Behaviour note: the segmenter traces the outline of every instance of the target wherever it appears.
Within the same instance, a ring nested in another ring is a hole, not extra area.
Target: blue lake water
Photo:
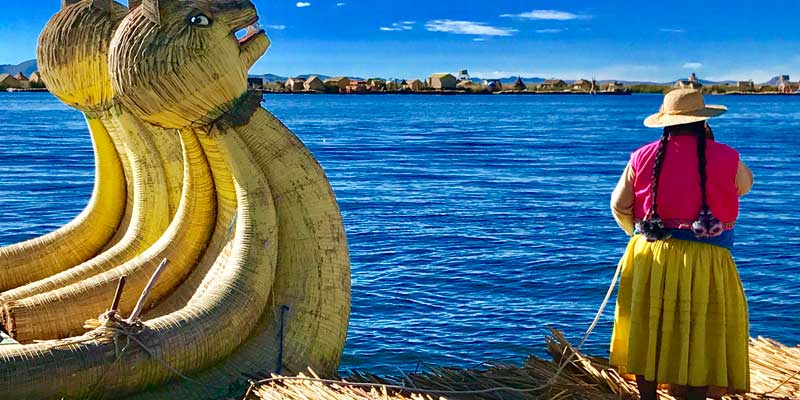
[[[329,175],[341,205],[350,244],[353,275],[353,309],[342,369],[361,369],[390,374],[415,369],[419,364],[471,366],[486,360],[520,361],[528,354],[544,355],[543,341],[549,326],[562,329],[576,342],[592,320],[628,240],[611,218],[607,200],[632,150],[659,137],[660,131],[643,128],[641,120],[659,107],[661,96],[337,96],[267,95],[264,103],[310,147]],[[709,97],[706,101],[726,104],[731,112],[712,122],[718,140],[736,147],[757,176],[753,192],[743,199],[734,252],[749,301],[752,336],[764,335],[791,345],[800,343],[800,114],[800,97],[728,97]],[[93,187],[93,163],[91,145],[82,115],[42,93],[0,94],[0,246],[43,234],[70,220],[84,207]],[[613,303],[585,348],[593,354],[606,355],[613,318]]]

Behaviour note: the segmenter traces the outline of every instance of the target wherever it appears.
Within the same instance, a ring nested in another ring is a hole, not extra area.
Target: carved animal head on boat
[[[39,70],[49,90],[62,101],[84,112],[102,111],[111,108],[113,96],[110,76],[108,70],[108,51],[111,39],[116,28],[128,12],[128,8],[111,0],[63,0],[61,9],[51,18],[40,35],[37,54]]]
[[[168,128],[180,128],[210,124],[231,109],[236,101],[246,92],[248,70],[268,48],[270,43],[264,31],[257,28],[258,14],[249,0],[143,0],[141,6],[133,10],[120,26],[112,40],[110,62],[112,82],[121,102],[141,118],[153,124]]]

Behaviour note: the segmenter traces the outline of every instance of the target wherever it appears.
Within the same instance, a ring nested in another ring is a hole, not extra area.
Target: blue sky
[[[794,81],[800,78],[800,0],[625,1],[621,0],[567,1],[535,0],[441,0],[437,1],[407,0],[380,1],[370,0],[255,0],[264,27],[272,39],[272,49],[254,66],[253,73],[273,73],[284,76],[307,73],[372,77],[423,77],[432,72],[452,72],[467,67],[473,76],[494,77],[517,75],[547,77],[670,81],[693,72],[706,79],[752,79],[760,83],[780,73],[791,74]],[[0,13],[0,64],[20,62],[34,57],[38,33],[51,15],[58,10],[61,0],[38,0],[36,6],[24,6],[22,12]],[[18,8],[16,0],[0,0],[7,7]]]

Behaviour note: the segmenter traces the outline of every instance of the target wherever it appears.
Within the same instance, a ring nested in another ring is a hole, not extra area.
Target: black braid
[[[671,235],[664,227],[663,222],[657,212],[657,198],[660,176],[667,148],[670,132],[666,127],[661,138],[654,162],[653,174],[651,180],[651,188],[652,204],[643,220],[637,223],[636,228],[645,237],[648,242],[652,242],[669,239]]]
[[[670,133],[668,129],[665,128],[659,144],[655,159],[653,173],[651,180],[651,190],[652,204],[650,209],[646,218],[648,218],[654,215],[658,215],[657,208],[657,195],[661,171],[666,152],[666,150]]]
[[[706,163],[706,133],[704,132],[697,131],[697,141],[698,163],[700,181],[702,205],[701,211],[705,211],[708,210],[706,187],[707,178]]]

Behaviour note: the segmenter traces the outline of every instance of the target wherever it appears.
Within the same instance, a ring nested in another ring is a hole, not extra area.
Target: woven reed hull
[[[333,376],[339,364],[345,341],[350,309],[350,269],[345,234],[337,203],[323,171],[302,143],[282,124],[265,110],[258,109],[246,125],[214,134],[239,134],[251,150],[270,184],[275,201],[279,225],[277,274],[269,305],[253,334],[240,348],[222,363],[191,377],[196,381],[202,382],[211,387],[235,385],[242,382],[245,376],[262,376],[280,370],[285,372],[300,371],[311,368],[326,376]],[[154,389],[137,397],[142,399],[167,398],[194,399],[206,398],[215,390],[198,384],[179,381],[173,384]],[[280,344],[282,315],[284,326],[284,346]],[[225,392],[217,391],[220,396]]]
[[[124,109],[118,109],[111,112],[104,113],[101,117],[113,140],[124,144],[133,176],[133,209],[131,222],[123,239],[110,249],[83,263],[43,279],[0,294],[4,318],[3,325],[10,334],[21,341],[62,337],[54,327],[65,319],[57,312],[61,294],[70,293],[76,297],[81,293],[78,286],[67,287],[112,269],[134,258],[146,250],[160,238],[169,225],[169,208],[166,182],[164,169],[160,162],[152,134],[149,130],[132,128],[131,124],[135,119],[127,118]],[[36,317],[26,312],[29,308],[41,306],[52,310]],[[51,292],[62,289],[68,291],[59,293]],[[79,319],[72,324],[83,322]],[[37,297],[28,301],[33,295]]]
[[[245,339],[263,312],[273,283],[277,256],[275,211],[268,185],[262,174],[252,174],[257,167],[237,136],[227,135],[203,141],[204,147],[214,145],[227,161],[228,165],[211,164],[212,172],[222,175],[231,170],[239,209],[234,239],[229,249],[218,256],[218,271],[203,293],[191,299],[187,306],[171,314],[144,323],[144,330],[132,337],[137,341],[120,351],[128,337],[103,327],[79,338],[0,348],[0,387],[9,389],[0,394],[1,398],[113,398],[138,391],[147,386],[160,384],[174,375],[161,362],[167,363],[178,372],[187,373],[209,367],[225,358]]]
[[[192,269],[203,253],[215,222],[215,192],[208,164],[195,134],[189,130],[181,134],[185,164],[185,183],[180,209],[163,236],[149,248],[131,260],[106,271],[78,282],[49,292],[19,300],[6,306],[6,310],[14,323],[12,327],[18,341],[53,339],[76,336],[85,332],[84,321],[96,317],[105,311],[116,289],[117,283],[123,275],[127,278],[126,288],[119,301],[119,311],[124,315],[130,314],[138,298],[158,264],[164,259],[170,260],[170,266],[161,274],[157,283],[149,293],[145,307],[149,307],[168,294]],[[163,203],[168,199],[160,199]]]

